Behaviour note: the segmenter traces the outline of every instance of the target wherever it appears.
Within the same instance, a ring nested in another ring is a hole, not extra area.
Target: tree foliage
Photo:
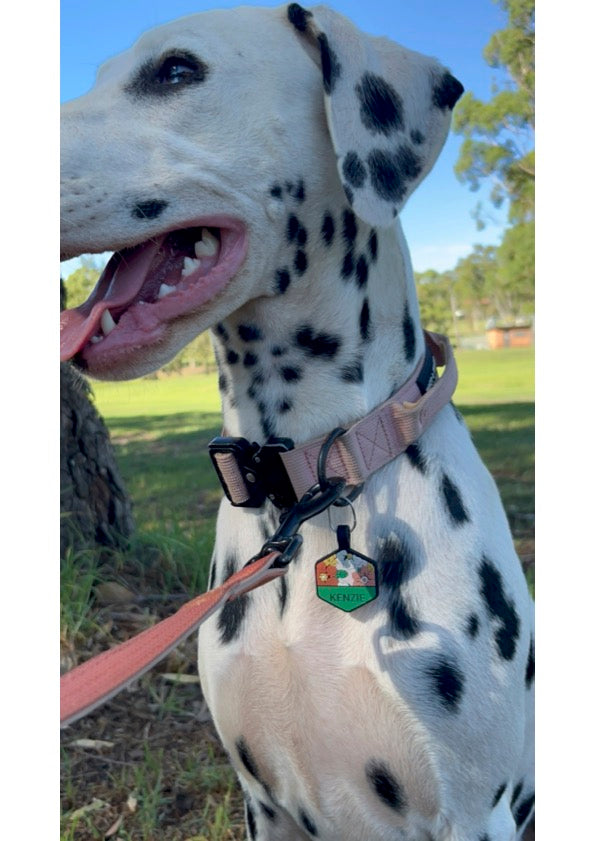
[[[464,139],[455,169],[456,174],[475,191],[486,178],[492,182],[491,201],[499,207],[505,199],[509,199],[509,221],[514,224],[533,221],[534,217],[534,192],[535,170],[534,136],[535,116],[535,25],[534,0],[499,0],[499,4],[508,14],[508,26],[494,33],[484,50],[484,58],[491,67],[501,69],[506,77],[502,86],[495,85],[492,98],[486,102],[479,99],[471,92],[465,94],[458,105],[454,119],[454,130],[463,135]]]

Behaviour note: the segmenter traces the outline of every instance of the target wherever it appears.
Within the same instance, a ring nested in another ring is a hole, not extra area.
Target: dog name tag
[[[319,598],[343,611],[350,612],[374,600],[378,595],[378,576],[376,563],[367,557],[353,550],[349,544],[350,530],[348,526],[340,525],[337,529],[339,547],[335,552],[319,560],[315,565],[316,591]]]

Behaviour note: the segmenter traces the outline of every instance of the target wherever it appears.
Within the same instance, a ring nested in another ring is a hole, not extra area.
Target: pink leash
[[[286,568],[270,568],[281,552],[273,551],[243,568],[228,579],[219,587],[196,597],[181,607],[176,613],[134,637],[94,657],[65,674],[61,678],[61,726],[65,727],[87,714],[109,699],[146,672],[193,632],[208,617],[227,602],[267,582],[285,574]]]

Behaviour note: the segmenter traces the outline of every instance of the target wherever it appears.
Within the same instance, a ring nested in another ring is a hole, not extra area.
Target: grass
[[[127,551],[69,553],[62,561],[62,655],[65,668],[142,630],[176,609],[184,597],[205,590],[220,491],[205,446],[221,429],[216,375],[193,375],[119,383],[94,383],[95,401],[109,428],[122,474],[134,503],[137,533]],[[122,841],[235,841],[244,838],[241,796],[226,757],[215,734],[196,677],[195,639],[190,639],[134,686],[62,733],[62,841],[95,841],[106,838]],[[529,582],[533,586],[534,553],[533,406],[533,351],[512,349],[500,351],[458,351],[459,383],[455,398],[482,456],[497,481]],[[128,603],[114,603],[101,597],[103,584],[118,583],[130,596]],[[171,683],[170,673],[184,674],[189,683]]]

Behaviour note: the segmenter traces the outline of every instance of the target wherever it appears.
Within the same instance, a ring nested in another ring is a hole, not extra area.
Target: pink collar
[[[429,353],[424,356],[407,382],[384,403],[337,435],[328,447],[331,436],[322,436],[296,448],[289,439],[278,439],[261,447],[242,438],[215,437],[209,446],[210,454],[224,490],[233,505],[243,507],[260,507],[267,497],[280,507],[288,507],[319,481],[319,461],[321,450],[327,445],[325,475],[342,478],[351,489],[364,483],[369,476],[394,459],[420,438],[439,412],[453,396],[457,382],[457,368],[449,340],[444,335],[423,331]],[[436,365],[444,368],[442,376],[426,387],[419,378],[427,364],[430,353]]]

